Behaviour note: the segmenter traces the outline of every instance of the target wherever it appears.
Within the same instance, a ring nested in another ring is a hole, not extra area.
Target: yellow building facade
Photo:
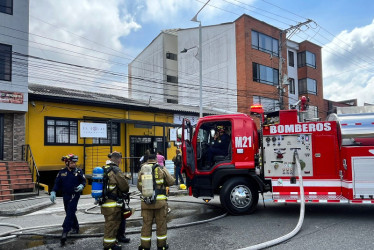
[[[61,160],[62,156],[72,153],[79,156],[78,167],[83,169],[86,175],[90,176],[94,167],[103,166],[108,159],[107,155],[113,151],[121,152],[124,158],[121,168],[125,172],[134,172],[138,170],[140,157],[149,149],[162,152],[166,160],[174,157],[176,149],[176,143],[169,140],[169,130],[178,126],[174,123],[176,111],[171,111],[161,107],[150,107],[144,104],[117,97],[107,100],[108,96],[96,94],[96,98],[82,91],[82,96],[76,94],[71,96],[60,94],[67,90],[38,85],[29,85],[29,108],[26,117],[26,142],[30,147],[37,167],[40,173],[40,182],[46,184],[51,188],[58,170],[65,166]],[[81,138],[80,133],[81,123],[96,123],[107,124],[107,138]]]

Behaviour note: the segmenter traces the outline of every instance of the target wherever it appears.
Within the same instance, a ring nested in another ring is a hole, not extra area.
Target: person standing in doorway
[[[165,157],[163,156],[161,151],[157,151],[157,163],[162,166],[165,166]]]
[[[182,162],[182,157],[181,152],[178,148],[176,151],[176,156],[171,160],[174,162],[175,170],[175,177],[176,181],[175,184],[178,185],[179,185],[178,180],[179,179],[182,184],[184,184],[184,180],[181,172]]]

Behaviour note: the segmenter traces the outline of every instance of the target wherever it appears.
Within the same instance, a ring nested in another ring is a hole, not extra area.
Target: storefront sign
[[[80,125],[80,137],[83,138],[107,138],[107,124],[105,123],[89,123],[81,122]]]
[[[181,124],[182,127],[183,118],[185,118],[189,119],[192,125],[196,125],[199,118],[198,116],[191,116],[181,115],[175,114],[174,117],[174,124]]]
[[[170,128],[170,141],[177,141],[177,129],[176,128],[172,128],[171,130]]]
[[[23,104],[23,93],[16,92],[12,92],[0,91],[0,102],[3,103]]]

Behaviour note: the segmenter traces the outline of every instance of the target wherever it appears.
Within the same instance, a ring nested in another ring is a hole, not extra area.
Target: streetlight
[[[199,56],[199,81],[200,85],[199,90],[200,97],[199,112],[199,116],[200,118],[203,117],[202,95],[202,34],[201,21],[197,20],[197,17],[198,15],[204,7],[208,4],[210,0],[208,0],[204,5],[191,20],[191,21],[200,23],[199,24],[199,46],[198,50]],[[182,53],[186,53],[188,49],[185,49],[180,52]]]

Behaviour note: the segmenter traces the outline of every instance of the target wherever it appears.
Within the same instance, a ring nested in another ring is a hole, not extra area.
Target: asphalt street
[[[182,224],[182,227],[168,230],[168,241],[171,249],[238,249],[267,241],[284,235],[293,230],[297,223],[299,215],[299,204],[285,204],[273,203],[269,201],[265,202],[266,208],[260,200],[256,213],[250,215],[236,216],[226,216],[216,220],[189,226],[183,224],[214,218],[225,213],[219,206],[219,200],[215,199],[207,204],[200,200],[187,196],[175,196],[170,198],[169,204],[170,210],[168,225],[174,227]],[[341,204],[306,204],[306,213],[304,223],[300,232],[293,238],[281,244],[272,247],[269,249],[301,249],[305,250],[326,249],[374,249],[374,243],[371,238],[374,227],[374,209],[371,205]],[[59,246],[59,237],[61,233],[61,224],[65,215],[62,206],[62,202],[58,201],[56,205],[26,215],[13,217],[1,217],[1,223],[10,223],[25,227],[23,228],[44,225],[57,225],[53,228],[40,230],[39,233],[56,235],[58,237],[29,235],[19,236],[15,239],[0,242],[0,249],[102,249],[102,237],[89,237],[85,235],[102,233],[103,223],[81,225],[81,238],[69,238],[67,243],[63,248]],[[82,197],[79,206],[78,217],[80,224],[93,221],[103,222],[103,216],[99,214],[98,208],[93,208],[92,197]],[[137,211],[128,223],[128,229],[131,242],[123,245],[122,249],[137,249],[140,239],[139,231],[141,224],[140,212]],[[139,200],[133,199],[131,203],[133,208],[139,208]],[[156,241],[154,232],[152,242],[154,250]],[[1,232],[8,231],[13,228],[1,228]]]

